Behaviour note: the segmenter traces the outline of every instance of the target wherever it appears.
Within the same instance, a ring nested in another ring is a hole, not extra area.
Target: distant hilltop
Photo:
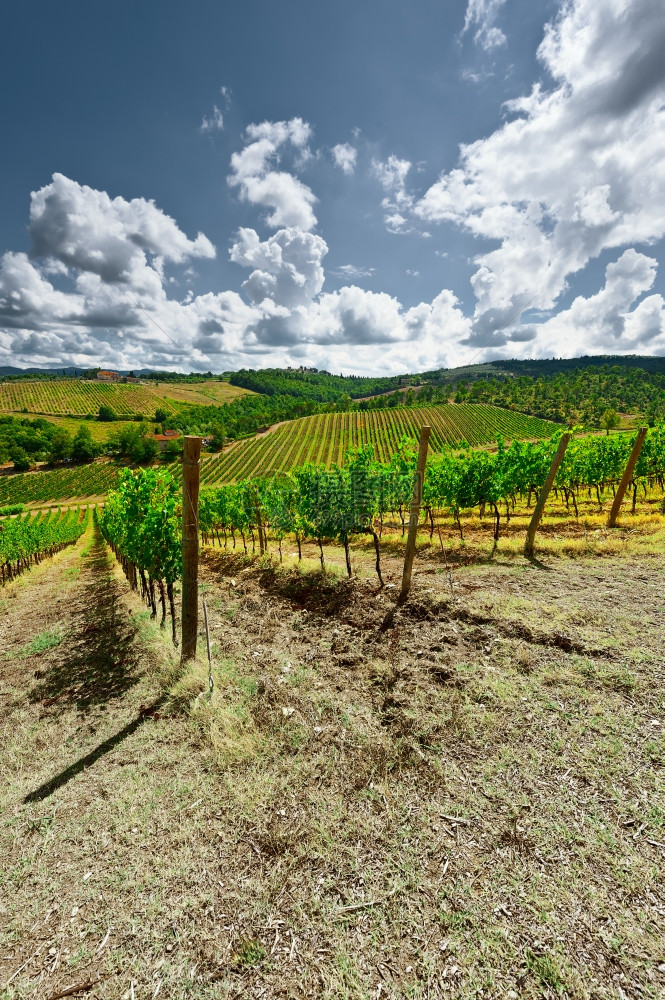
[[[665,357],[632,355],[594,355],[570,358],[532,359],[502,359],[454,368],[440,368],[418,373],[389,376],[402,385],[417,384],[414,380],[429,381],[439,384],[450,384],[462,379],[469,381],[486,378],[506,378],[523,375],[537,378],[580,369],[617,366],[625,368],[639,368],[651,373],[665,373]],[[115,370],[101,366],[87,369],[71,366],[47,368],[1,366],[0,378],[23,377],[32,375],[43,378],[71,377],[107,381],[113,381],[117,379],[146,378],[164,381],[187,378],[191,380],[220,379],[226,380],[238,373],[227,371],[215,374],[211,371],[185,373],[147,368],[127,370]],[[295,367],[287,366],[282,371],[292,376],[321,376],[336,377],[329,372],[306,366]],[[264,369],[247,369],[251,372],[260,372]]]

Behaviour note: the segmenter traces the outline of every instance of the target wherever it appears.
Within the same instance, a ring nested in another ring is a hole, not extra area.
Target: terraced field
[[[429,445],[434,453],[446,447],[458,445],[463,441],[476,445],[493,442],[499,434],[508,440],[549,437],[556,427],[550,422],[488,405],[476,404],[445,404],[436,406],[412,409],[404,408],[364,412],[320,414],[285,423],[269,433],[239,442],[223,454],[204,463],[201,480],[208,484],[236,481],[247,477],[289,470],[309,462],[330,466],[335,463],[342,464],[346,451],[352,447],[371,444],[379,461],[388,461],[403,435],[416,437],[423,423],[433,426]]]

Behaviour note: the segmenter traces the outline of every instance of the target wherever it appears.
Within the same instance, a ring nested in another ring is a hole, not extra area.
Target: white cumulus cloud
[[[354,173],[357,159],[357,149],[349,144],[337,144],[331,149],[335,163],[345,174],[350,175]]]
[[[237,240],[230,252],[231,260],[243,266],[253,269],[248,279],[243,283],[242,288],[249,300],[258,305],[268,298],[277,305],[292,308],[312,300],[322,290],[324,279],[322,261],[328,250],[327,243],[320,237],[295,227],[278,231],[266,241],[261,242],[255,230],[243,228],[239,231]]]
[[[279,161],[280,150],[289,145],[298,151],[302,163],[309,158],[308,144],[311,136],[311,127],[299,117],[288,121],[253,124],[246,129],[246,146],[239,152],[233,153],[231,159],[231,173],[228,178],[228,183],[239,188],[241,198],[249,203],[271,209],[265,220],[267,224],[275,228],[294,226],[307,230],[313,229],[317,221],[312,208],[317,199],[311,189],[292,173],[274,169]]]
[[[211,242],[200,232],[194,241],[188,239],[172,219],[155,206],[154,202],[139,197],[128,201],[120,197],[111,199],[108,194],[78,183],[56,172],[51,183],[31,195],[29,234],[32,240],[34,255],[39,258],[54,259],[71,268],[95,273],[108,282],[127,282],[145,267],[150,254],[153,262],[163,260],[180,263],[190,258],[214,258],[215,250]]]
[[[545,322],[527,330],[540,356],[574,356],[581,353],[580,346],[584,346],[584,353],[623,353],[652,354],[665,352],[665,304],[661,295],[649,295],[634,305],[640,297],[651,289],[655,280],[657,261],[630,248],[606,267],[604,286],[595,294],[588,297],[577,296],[567,310],[562,310]]]
[[[429,222],[451,222],[499,245],[476,257],[477,268],[472,283],[478,301],[471,343],[481,348],[505,322],[510,322],[528,305],[552,310],[568,279],[604,250],[637,243],[651,243],[665,235],[665,174],[661,168],[665,141],[665,20],[658,0],[571,0],[547,29],[537,55],[557,83],[549,90],[536,85],[528,96],[511,102],[507,110],[515,116],[491,135],[462,148],[459,167],[441,176],[415,206],[415,214]]]

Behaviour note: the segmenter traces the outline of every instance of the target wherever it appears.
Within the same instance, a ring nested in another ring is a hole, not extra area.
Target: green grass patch
[[[35,655],[39,655],[59,646],[64,637],[61,632],[53,630],[46,630],[36,636],[29,642],[12,655],[18,658],[26,658]]]

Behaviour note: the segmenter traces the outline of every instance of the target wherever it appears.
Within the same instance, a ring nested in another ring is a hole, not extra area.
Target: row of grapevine
[[[449,447],[466,443],[476,445],[492,442],[499,435],[509,439],[542,438],[550,436],[554,427],[550,422],[495,407],[478,404],[445,404],[424,408],[402,408],[360,412],[320,414],[288,422],[269,433],[238,442],[225,453],[206,465],[204,480],[208,484],[239,481],[250,476],[264,476],[301,467],[310,462],[328,467],[342,464],[345,454],[352,449],[371,445],[378,460],[387,463],[403,435],[416,436],[421,425],[428,422],[432,428],[430,444],[432,452],[440,452]]]
[[[157,407],[175,413],[178,407],[171,401],[157,396],[151,387],[135,384],[112,384],[101,382],[74,380],[51,381],[37,380],[0,383],[0,411],[15,412],[25,412],[35,414],[84,416],[88,414],[96,414],[102,405],[109,406],[117,415],[131,416],[137,413],[151,416]]]
[[[140,589],[142,596],[151,609],[153,618],[157,616],[157,587],[162,610],[161,625],[165,625],[167,597],[171,614],[173,640],[176,644],[176,632],[173,583],[181,576],[181,508],[180,493],[177,482],[167,469],[148,468],[134,472],[126,468],[119,475],[118,488],[110,493],[99,519],[102,534],[118,558],[132,589]]]
[[[33,515],[28,514],[22,517],[5,517],[0,520],[0,571],[3,587],[6,580],[11,580],[32,565],[40,562],[43,558],[53,555],[66,546],[74,543],[86,529],[89,515],[87,508],[83,510],[79,508],[64,512],[58,511],[41,512]]]
[[[201,491],[198,525],[204,542],[236,546],[238,535],[246,553],[248,539],[263,552],[267,551],[268,533],[277,542],[281,559],[284,536],[294,535],[300,556],[304,539],[318,542],[321,566],[325,567],[324,543],[334,540],[343,544],[350,576],[349,540],[354,533],[372,536],[376,557],[376,571],[381,583],[380,538],[385,514],[400,514],[403,527],[412,494],[416,460],[414,442],[404,437],[387,463],[375,461],[371,445],[349,452],[344,468],[309,465],[268,478],[251,479]],[[168,598],[176,642],[173,583],[181,576],[181,506],[179,482],[167,468],[120,472],[118,489],[110,493],[100,519],[101,532],[116,554],[133,589],[138,587],[156,617],[158,590],[164,626]],[[451,512],[462,532],[461,513],[476,507],[492,509],[496,518],[495,538],[500,520],[499,503],[505,503],[506,519],[518,496],[528,505],[542,487],[560,439],[557,435],[544,442],[513,442],[507,448],[499,438],[497,452],[469,448],[458,454],[434,454],[428,459],[423,495],[425,515],[433,532],[435,512]],[[633,444],[632,435],[624,434],[608,438],[590,437],[573,440],[555,480],[567,503],[584,490],[602,490],[618,482]],[[633,486],[647,482],[665,487],[665,424],[649,432],[635,470]]]
[[[74,498],[78,499],[103,496],[115,485],[118,473],[118,465],[106,462],[95,462],[89,464],[45,471],[0,476],[0,504],[14,504],[47,503],[51,501],[62,501]]]
[[[371,445],[349,452],[345,468],[308,466],[267,479],[251,479],[202,492],[200,522],[205,540],[223,533],[225,546],[239,534],[246,551],[246,535],[253,539],[260,520],[263,527],[269,527],[280,546],[284,534],[294,534],[300,551],[304,537],[318,541],[323,566],[323,541],[333,539],[344,544],[349,572],[348,545],[349,535],[366,531],[374,537],[380,579],[379,545],[376,530],[387,514],[400,515],[404,531],[413,485],[416,455],[412,442],[405,438],[387,464],[374,460]],[[500,504],[504,505],[504,517],[509,520],[519,498],[529,506],[544,483],[560,438],[556,436],[545,442],[513,442],[508,448],[499,438],[497,452],[468,449],[456,455],[449,453],[429,456],[423,492],[424,511],[433,535],[435,514],[443,510],[453,515],[463,538],[461,513],[477,507],[491,510],[495,519],[494,537],[499,538]],[[595,491],[600,506],[604,489],[613,488],[621,476],[632,447],[633,436],[626,434],[609,437],[586,437],[571,442],[554,484],[577,515],[577,502],[582,491]],[[665,486],[665,425],[649,432],[633,475],[633,510],[639,482]]]

